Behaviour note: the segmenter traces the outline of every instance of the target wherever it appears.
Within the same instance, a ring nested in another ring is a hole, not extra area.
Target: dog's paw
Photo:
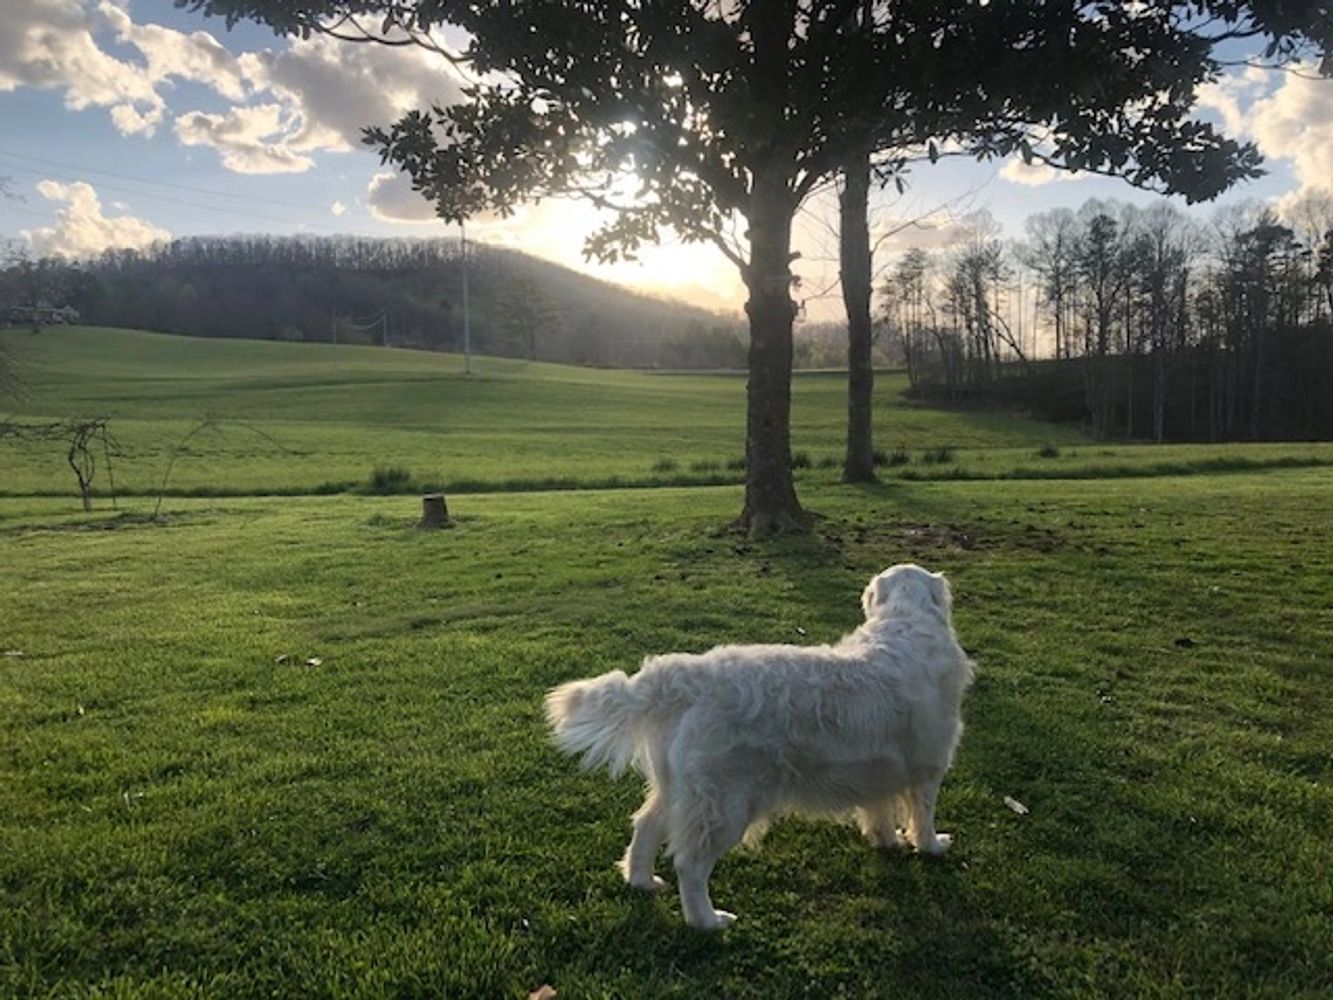
[[[666,883],[662,878],[650,872],[641,874],[631,873],[627,859],[621,858],[614,866],[628,885],[633,888],[647,892],[656,892],[666,888]]]
[[[646,892],[658,892],[664,890],[667,886],[665,880],[659,876],[652,875],[647,878],[626,879],[627,884],[632,888]]]
[[[931,842],[919,846],[918,849],[921,853],[932,856],[939,856],[948,851],[952,844],[952,835],[947,833],[937,833]]]
[[[691,921],[690,925],[697,930],[710,931],[719,931],[725,929],[735,922],[736,918],[735,914],[722,910],[713,910],[710,916],[706,916],[697,921]]]
[[[888,851],[902,850],[908,844],[899,831],[895,829],[888,830],[875,830],[866,834],[866,838],[872,846]]]

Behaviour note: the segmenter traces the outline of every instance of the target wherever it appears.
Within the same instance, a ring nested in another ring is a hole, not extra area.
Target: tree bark
[[[840,271],[842,294],[848,318],[848,410],[847,445],[842,479],[849,483],[875,481],[872,422],[873,368],[871,357],[872,335],[871,312],[871,255],[868,224],[868,200],[870,176],[869,154],[858,154],[849,158],[843,168],[844,187],[840,197]]]
[[[792,358],[792,329],[796,308],[791,296],[790,243],[795,204],[784,169],[770,167],[754,174],[749,224],[750,262],[745,276],[749,294],[746,306],[750,329],[747,394],[746,484],[744,507],[738,524],[753,537],[804,530],[805,517],[795,492],[791,466],[790,427]]]

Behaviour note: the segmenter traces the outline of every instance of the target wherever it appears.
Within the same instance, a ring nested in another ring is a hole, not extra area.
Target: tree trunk
[[[1161,444],[1164,440],[1166,395],[1167,387],[1167,378],[1165,352],[1165,346],[1159,346],[1156,350],[1153,373],[1153,430],[1155,442]]]
[[[747,394],[746,484],[744,507],[738,524],[754,538],[805,529],[805,517],[795,492],[791,466],[790,427],[792,358],[792,329],[796,308],[791,296],[790,243],[795,204],[783,170],[771,168],[755,172],[749,222],[750,262],[745,277],[749,295],[746,307],[750,329]]]
[[[436,529],[450,526],[445,495],[437,493],[422,495],[422,516],[418,524],[418,528],[429,529]]]
[[[868,200],[870,176],[869,154],[857,154],[844,164],[844,188],[840,197],[840,271],[842,294],[848,318],[848,411],[847,444],[843,474],[844,483],[873,482],[875,478],[872,425],[873,366],[871,358],[872,336],[871,311],[871,254],[868,224]]]

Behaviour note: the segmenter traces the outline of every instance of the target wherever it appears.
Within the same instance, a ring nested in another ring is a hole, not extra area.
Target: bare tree
[[[119,453],[119,445],[109,430],[107,418],[76,418],[46,423],[30,423],[10,421],[0,422],[0,439],[8,438],[31,441],[61,441],[67,445],[66,460],[76,477],[84,510],[89,512],[93,511],[94,481],[98,466],[97,453],[99,446],[106,466],[114,504],[114,480],[112,476],[112,456]]]
[[[1058,360],[1070,354],[1068,340],[1078,279],[1076,261],[1078,226],[1072,210],[1061,208],[1028,217],[1025,221],[1027,240],[1019,247],[1018,254],[1025,265],[1038,275],[1038,299],[1048,312],[1053,334],[1054,357]]]

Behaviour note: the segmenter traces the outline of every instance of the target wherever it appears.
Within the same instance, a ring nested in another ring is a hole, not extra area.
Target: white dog
[[[702,654],[670,654],[647,658],[633,678],[620,671],[560,686],[546,695],[546,711],[559,747],[582,755],[586,766],[607,765],[614,776],[632,764],[648,779],[648,795],[633,819],[633,835],[620,867],[629,885],[650,891],[665,885],[653,872],[656,855],[665,842],[673,855],[685,921],[695,928],[720,929],[736,918],[714,907],[707,888],[711,871],[724,853],[743,839],[757,839],[771,818],[788,813],[841,813],[854,808],[862,832],[874,845],[902,846],[899,824],[917,850],[933,855],[946,851],[951,839],[933,828],[936,796],[961,734],[960,705],[973,670],[951,627],[951,593],[944,577],[909,564],[894,566],[871,580],[861,599],[867,622],[832,646],[755,645],[718,647]]]

